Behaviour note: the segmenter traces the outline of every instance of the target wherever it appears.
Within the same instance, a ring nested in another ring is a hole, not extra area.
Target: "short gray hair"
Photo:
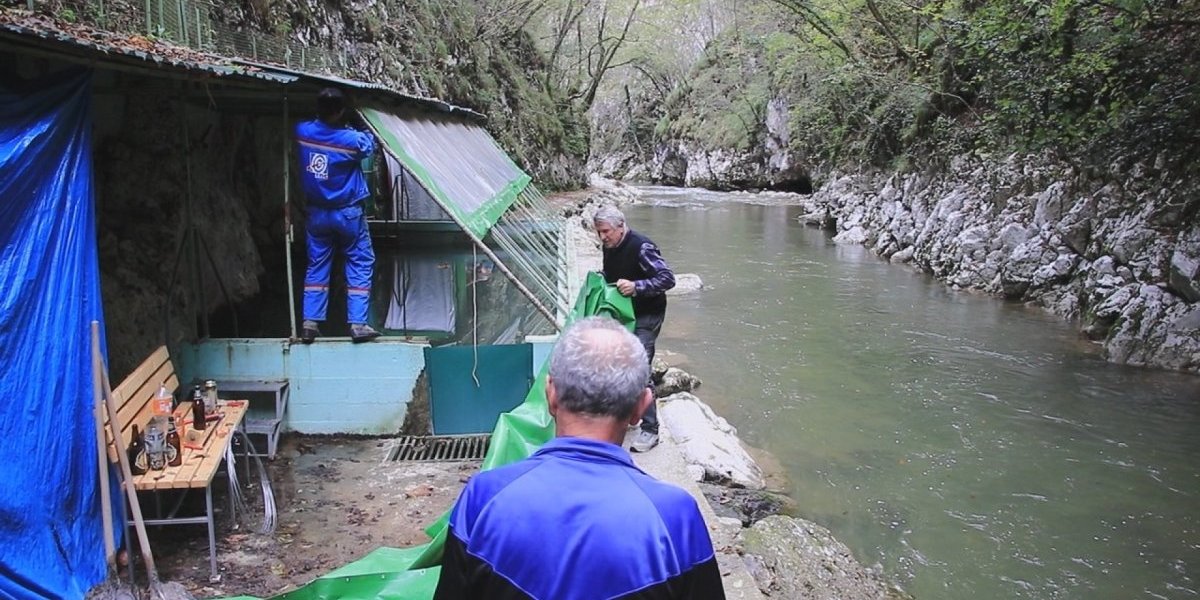
[[[609,205],[598,208],[593,216],[593,224],[598,223],[605,223],[614,227],[623,227],[626,222],[624,214],[616,207]]]
[[[571,413],[626,419],[633,414],[649,379],[649,367],[646,352],[638,338],[613,319],[605,317],[588,317],[575,322],[562,333],[551,355],[549,372],[558,396],[559,405]]]

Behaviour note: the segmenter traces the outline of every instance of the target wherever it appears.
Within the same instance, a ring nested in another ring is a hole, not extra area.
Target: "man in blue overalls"
[[[347,292],[347,315],[353,342],[371,341],[381,334],[367,324],[372,273],[375,258],[362,202],[370,195],[359,162],[375,151],[373,135],[345,127],[346,102],[342,91],[328,87],[317,96],[318,119],[299,123],[295,130],[299,148],[302,187],[307,200],[307,243],[309,263],[305,281],[301,340],[309,344],[320,334],[318,324],[326,319],[330,274],[335,250],[344,255]]]

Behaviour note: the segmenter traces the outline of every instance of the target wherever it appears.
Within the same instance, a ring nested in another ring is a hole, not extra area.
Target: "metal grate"
[[[405,436],[398,438],[389,455],[389,460],[407,462],[436,462],[481,460],[485,457],[490,441],[490,434],[464,436]]]

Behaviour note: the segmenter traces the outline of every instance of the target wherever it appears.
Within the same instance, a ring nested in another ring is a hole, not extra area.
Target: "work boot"
[[[642,453],[647,452],[659,444],[659,437],[658,433],[640,429],[635,435],[630,447],[631,451]]]
[[[304,320],[302,326],[300,337],[301,341],[306,344],[312,344],[316,337],[320,336],[320,332],[316,321],[308,320]]]
[[[373,340],[381,335],[378,331],[375,330],[367,324],[351,324],[351,338],[354,343],[359,343]]]

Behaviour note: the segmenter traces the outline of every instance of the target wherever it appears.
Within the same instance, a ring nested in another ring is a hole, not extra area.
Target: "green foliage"
[[[527,34],[518,32],[505,36],[479,36],[477,28],[488,16],[481,13],[486,5],[466,0],[450,2],[405,2],[404,38],[398,43],[422,93],[483,113],[488,117],[487,128],[516,162],[532,174],[540,186],[549,189],[576,187],[583,181],[582,163],[588,152],[588,131],[578,113],[538,85],[544,68],[540,54]],[[564,164],[578,165],[575,169],[560,168]]]
[[[1199,141],[1192,124],[1199,117],[1200,83],[1200,27],[1180,21],[1185,5],[1174,10],[1136,1],[1117,2],[1109,5],[1069,0],[1040,3],[1005,0],[988,3],[970,15],[972,26],[959,40],[964,52],[963,63],[976,73],[967,83],[977,90],[986,133],[991,140],[1023,148],[1083,149],[1094,155],[1116,152],[1153,153],[1164,150],[1185,151]]]
[[[732,35],[714,42],[687,78],[688,86],[675,89],[665,100],[665,115],[654,128],[654,136],[687,139],[709,149],[724,148],[746,151],[758,142],[765,127],[766,107],[772,92],[769,72],[757,68],[762,51],[761,40],[748,40]]]
[[[792,151],[816,164],[869,163],[894,166],[915,165],[929,158],[977,148],[988,151],[1050,151],[1100,165],[1116,156],[1196,158],[1200,135],[1200,39],[1200,1],[1156,2],[1149,0],[833,0],[767,0],[749,3],[707,46],[690,71],[652,108],[653,135],[660,139],[687,139],[706,146],[745,150],[762,140],[764,107],[771,98],[784,98],[788,105]]]

